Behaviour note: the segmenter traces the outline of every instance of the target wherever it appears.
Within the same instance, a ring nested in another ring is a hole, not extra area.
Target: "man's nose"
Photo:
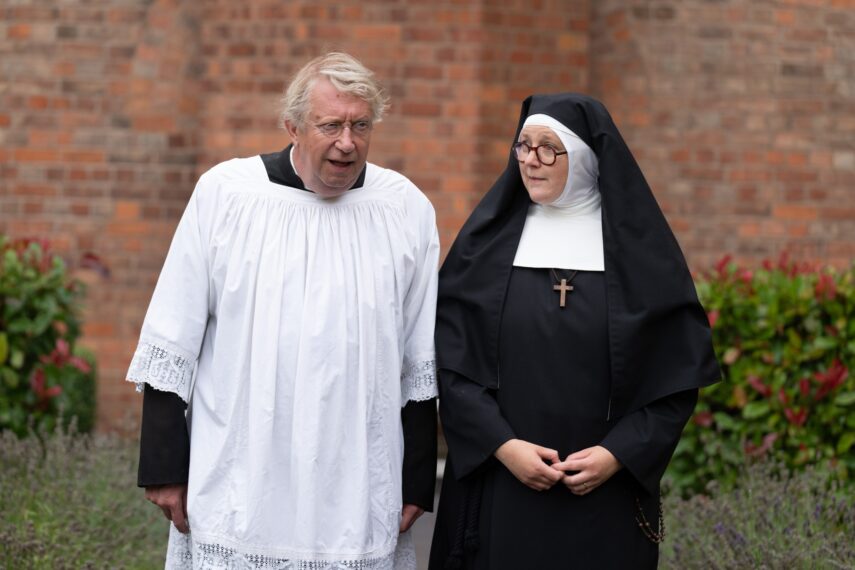
[[[350,126],[346,125],[342,127],[342,131],[336,141],[336,145],[339,150],[345,153],[353,152],[355,146]]]

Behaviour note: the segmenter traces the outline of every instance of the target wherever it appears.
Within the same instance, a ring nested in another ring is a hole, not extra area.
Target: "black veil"
[[[515,140],[526,117],[533,114],[547,114],[567,126],[591,147],[599,160],[599,186],[601,195],[611,374],[610,417],[619,417],[665,396],[716,382],[721,376],[711,343],[711,334],[706,314],[698,301],[693,282],[682,252],[640,169],[605,107],[598,101],[580,94],[532,95],[523,102]],[[498,344],[502,311],[510,273],[530,201],[521,179],[517,160],[510,154],[507,168],[472,213],[458,235],[440,271],[436,333],[438,368],[456,372],[488,388],[499,389],[502,376],[498,366]]]

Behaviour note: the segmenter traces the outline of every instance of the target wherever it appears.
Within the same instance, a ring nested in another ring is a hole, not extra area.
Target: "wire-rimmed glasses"
[[[371,121],[365,120],[351,122],[328,122],[313,125],[322,134],[330,138],[338,138],[343,132],[345,128],[349,129],[352,135],[361,138],[367,137],[373,127]]]

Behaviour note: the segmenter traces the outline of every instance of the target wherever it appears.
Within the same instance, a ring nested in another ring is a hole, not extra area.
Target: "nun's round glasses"
[[[324,135],[331,138],[338,138],[343,132],[346,127],[351,131],[351,135],[362,138],[368,135],[372,129],[372,122],[365,120],[351,122],[330,122],[314,125],[316,129]]]
[[[525,142],[521,141],[514,144],[512,148],[517,160],[521,162],[525,161],[531,151],[535,151],[536,156],[542,165],[547,166],[553,165],[556,161],[559,155],[567,154],[567,151],[560,151],[549,145],[531,146]]]

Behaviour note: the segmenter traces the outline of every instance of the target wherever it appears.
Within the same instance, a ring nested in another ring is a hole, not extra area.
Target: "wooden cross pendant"
[[[565,307],[566,299],[566,294],[573,291],[574,287],[571,285],[569,285],[567,279],[561,279],[559,284],[553,285],[553,290],[560,292],[560,307],[563,308]]]

